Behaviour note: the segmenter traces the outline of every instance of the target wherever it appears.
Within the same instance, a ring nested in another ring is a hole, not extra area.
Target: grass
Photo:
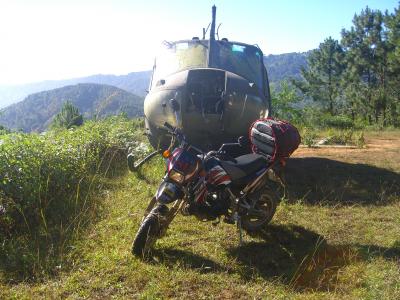
[[[132,140],[140,133],[134,130],[140,123],[122,118],[110,118],[99,122],[88,122],[83,126],[75,129],[51,131],[43,135],[34,134],[12,133],[1,136],[0,156],[0,268],[6,271],[8,279],[14,281],[28,280],[37,281],[58,273],[58,266],[64,264],[64,258],[70,244],[80,238],[81,229],[92,223],[101,207],[99,199],[102,191],[109,184],[110,178],[121,176],[121,167],[126,165],[126,150]]]
[[[232,299],[264,298],[283,299],[400,299],[400,132],[384,133],[366,133],[366,149],[299,149],[289,163],[286,174],[289,185],[287,198],[283,199],[270,226],[256,236],[246,235],[244,245],[239,245],[235,226],[224,224],[215,227],[208,223],[201,223],[191,217],[177,216],[164,238],[158,241],[151,261],[144,262],[130,255],[130,246],[145,207],[153,194],[163,174],[163,162],[157,158],[142,169],[140,174],[131,174],[111,180],[109,187],[99,197],[102,207],[98,221],[83,231],[81,237],[69,246],[64,265],[57,266],[56,274],[41,281],[21,282],[12,282],[6,271],[0,270],[0,298],[100,298],[118,298],[161,299],[165,298]]]
[[[323,145],[334,145],[351,146],[355,146],[362,149],[365,145],[364,131],[351,129],[339,129],[335,128],[321,129],[315,129],[304,127],[300,128],[302,139],[302,144],[309,147],[313,147],[318,146],[319,141],[323,141]]]

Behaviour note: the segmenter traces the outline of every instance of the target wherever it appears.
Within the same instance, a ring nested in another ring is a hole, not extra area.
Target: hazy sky
[[[257,0],[238,1],[218,0],[212,1],[142,0],[0,0],[0,85],[22,83],[52,79],[62,79],[97,74],[125,74],[131,72],[151,69],[154,57],[162,40],[179,40],[202,35],[202,27],[206,27],[211,19],[211,7],[214,3],[217,7],[217,24],[222,23],[219,32],[220,38],[225,37],[229,39],[259,45],[265,54],[274,54],[306,51],[317,47],[328,35],[340,40],[340,32],[342,28],[350,28],[353,16],[367,6],[373,9],[388,10],[392,12],[399,4],[398,0]]]

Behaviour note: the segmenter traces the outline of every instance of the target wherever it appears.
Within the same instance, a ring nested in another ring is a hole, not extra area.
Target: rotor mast
[[[212,7],[212,19],[210,31],[209,46],[208,61],[208,65],[209,67],[213,67],[214,63],[213,61],[215,44],[215,32],[216,14],[216,7],[214,4]]]

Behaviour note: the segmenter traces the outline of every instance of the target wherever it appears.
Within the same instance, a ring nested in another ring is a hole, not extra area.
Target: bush
[[[361,131],[356,132],[352,129],[346,130],[339,130],[330,128],[327,132],[326,144],[335,145],[354,145],[360,148],[364,147],[365,145],[364,133]]]
[[[26,277],[38,276],[41,272],[46,273],[59,263],[67,241],[91,220],[90,216],[94,216],[98,204],[95,200],[105,178],[116,175],[122,170],[126,170],[126,156],[128,147],[143,139],[140,129],[142,122],[128,120],[121,117],[113,117],[100,122],[88,122],[83,126],[75,129],[51,131],[41,135],[14,133],[3,136],[0,145],[0,265],[7,269],[22,270],[21,276]]]
[[[7,128],[1,125],[0,126],[0,136],[2,135],[9,134],[11,131]]]
[[[303,144],[309,147],[310,147],[314,146],[317,138],[317,136],[316,132],[307,128],[304,128],[301,133],[301,139]]]
[[[341,129],[349,129],[354,127],[354,124],[352,120],[348,116],[340,115],[335,116],[325,115],[322,120],[323,124],[323,127],[327,128],[331,127]]]

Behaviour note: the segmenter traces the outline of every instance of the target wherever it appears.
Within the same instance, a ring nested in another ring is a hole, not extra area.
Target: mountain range
[[[75,85],[79,83],[89,83],[104,84],[114,86],[139,96],[143,97],[146,95],[146,91],[148,87],[151,74],[151,71],[142,71],[140,72],[134,72],[124,75],[102,75],[102,74],[85,77],[62,80],[51,80],[20,85],[4,86],[0,86],[0,109],[14,103],[22,100],[29,95],[35,93],[43,91],[50,90],[70,85]]]
[[[83,84],[78,84],[32,94],[27,97],[22,101],[11,105],[0,112],[0,124],[4,125],[9,128],[26,132],[36,131],[40,132],[45,130],[51,122],[53,118],[61,109],[64,102],[69,101],[78,108],[81,114],[87,119],[97,118],[124,113],[129,117],[143,116],[143,98],[116,87],[102,84],[85,83]]]

